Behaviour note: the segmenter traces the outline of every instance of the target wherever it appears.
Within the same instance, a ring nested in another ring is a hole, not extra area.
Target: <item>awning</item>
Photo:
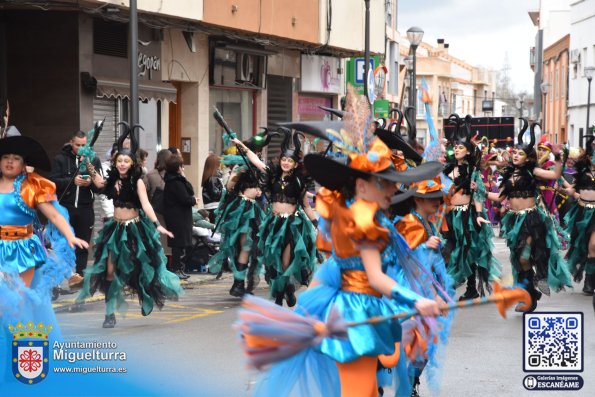
[[[177,90],[172,84],[163,82],[153,81],[145,81],[139,80],[138,85],[138,91],[139,99],[144,100],[154,99],[157,100],[166,100],[170,102],[176,102]],[[129,80],[121,79],[97,77],[96,75],[97,82],[96,95],[99,97],[130,98],[130,84]]]

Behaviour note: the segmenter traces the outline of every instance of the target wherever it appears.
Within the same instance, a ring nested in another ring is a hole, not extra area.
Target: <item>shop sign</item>
[[[161,70],[161,61],[160,57],[148,55],[143,53],[140,50],[138,53],[138,67],[140,71],[138,76],[144,76],[148,70],[150,75],[151,71],[157,71]]]
[[[352,58],[346,61],[346,82],[352,85],[357,93],[361,95],[365,94],[364,93],[365,65],[365,58],[361,57],[362,58]],[[370,56],[370,70],[374,71],[377,65],[380,65],[380,56]]]
[[[389,101],[384,99],[379,99],[381,100],[376,100],[373,107],[374,111],[374,116],[376,119],[379,118],[389,118],[390,107],[390,103]]]
[[[340,59],[326,56],[308,55],[301,55],[301,91],[306,92],[314,92],[335,94],[339,94],[340,90],[340,81],[339,77],[340,63]]]

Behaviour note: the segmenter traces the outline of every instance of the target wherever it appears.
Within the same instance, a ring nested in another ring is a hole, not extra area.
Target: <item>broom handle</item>
[[[447,311],[454,309],[459,309],[499,302],[506,299],[514,299],[515,295],[506,296],[502,293],[498,293],[490,296],[466,300],[450,303],[441,304],[438,310]],[[419,314],[418,310],[414,309],[388,316],[382,316],[372,317],[367,320],[358,322],[350,322],[346,323],[346,327],[353,327],[361,325],[372,324],[415,316]]]

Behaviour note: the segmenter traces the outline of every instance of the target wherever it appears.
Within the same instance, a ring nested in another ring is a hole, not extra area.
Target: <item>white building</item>
[[[587,108],[589,85],[585,73],[585,68],[595,67],[595,0],[577,0],[571,2],[570,35],[570,64],[568,80],[569,92],[568,106],[569,120],[569,141],[572,146],[580,146],[580,139],[587,129]],[[595,96],[593,96],[593,87],[591,87],[591,99],[589,127],[595,124]]]

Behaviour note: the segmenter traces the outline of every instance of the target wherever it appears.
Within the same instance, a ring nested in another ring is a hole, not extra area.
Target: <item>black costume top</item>
[[[113,200],[113,204],[115,208],[141,209],[141,204],[136,189],[136,183],[132,181],[134,178],[119,179],[121,180],[121,186],[119,190],[116,189],[115,183],[108,183],[105,190],[105,194],[108,198]]]
[[[455,188],[455,192],[460,192],[465,195],[471,195],[471,179],[473,171],[473,166],[468,164],[464,164],[460,165],[455,162],[446,165],[443,172],[447,177],[456,169],[458,169],[458,175],[453,179],[453,183]]]
[[[586,160],[580,160],[575,163],[575,170],[577,171],[575,175],[575,188],[577,191],[586,190],[595,190],[595,176],[592,170],[590,161]]]
[[[295,172],[285,177],[282,177],[282,172],[279,165],[269,165],[267,168],[265,186],[265,190],[270,194],[269,201],[271,202],[286,203],[296,205],[300,203],[306,192],[306,185],[300,176]]]
[[[511,198],[534,198],[536,195],[538,187],[537,182],[533,174],[533,171],[536,165],[536,162],[526,162],[523,166],[519,167],[512,165],[507,166],[504,171],[502,183],[503,189],[500,196]]]

